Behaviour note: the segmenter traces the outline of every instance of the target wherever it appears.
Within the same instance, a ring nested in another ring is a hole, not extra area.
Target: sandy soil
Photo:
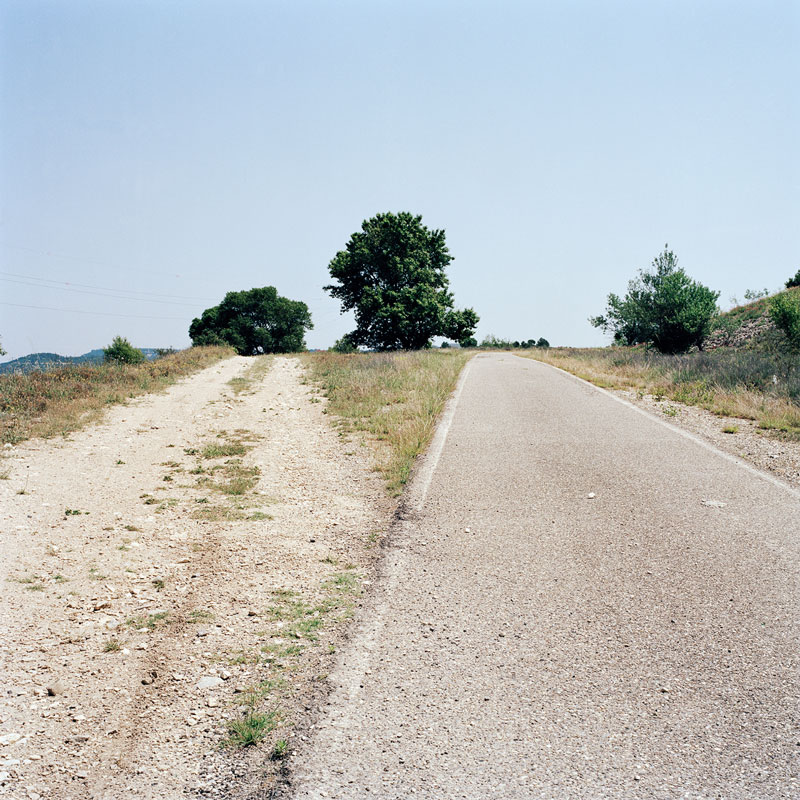
[[[9,478],[0,482],[0,669],[4,679],[0,701],[0,796],[70,800],[203,796],[243,798],[268,792],[281,765],[268,757],[278,738],[289,740],[319,693],[343,627],[337,624],[357,607],[362,584],[369,582],[377,542],[392,515],[368,447],[344,440],[327,421],[324,402],[305,381],[297,359],[276,357],[267,374],[236,394],[228,381],[247,374],[253,360],[233,357],[182,382],[161,395],[146,396],[110,411],[104,421],[63,440],[34,440],[5,450],[1,466]],[[203,459],[201,450],[210,443],[247,442],[243,465],[261,469],[258,484],[244,496],[226,496],[201,482],[225,458]],[[277,710],[281,723],[258,748],[220,748],[229,720],[243,718],[244,699],[258,696],[257,710]],[[307,636],[292,629],[292,610],[302,603],[309,618],[324,617]],[[240,519],[214,520],[217,510],[237,507]]]

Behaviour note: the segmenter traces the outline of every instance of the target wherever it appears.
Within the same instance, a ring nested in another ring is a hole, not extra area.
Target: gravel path
[[[371,542],[389,519],[380,479],[371,471],[369,450],[345,443],[328,425],[323,402],[305,382],[299,360],[276,357],[267,373],[247,378],[254,361],[237,357],[215,365],[160,394],[147,396],[110,411],[105,421],[62,440],[34,440],[7,450],[1,466],[10,473],[0,484],[0,797],[64,800],[130,800],[135,798],[242,797],[269,790],[280,764],[269,762],[270,743],[243,751],[220,750],[228,720],[243,717],[242,700],[257,691],[263,709],[279,708],[283,719],[272,737],[291,738],[331,662],[338,635],[334,623],[354,604],[373,558]],[[240,496],[216,491],[225,457],[204,458],[205,446],[243,442],[250,449],[240,456],[243,468],[261,470],[256,486]],[[292,623],[281,614],[330,600],[315,634],[285,636]],[[349,597],[331,592],[331,581],[346,573]]]
[[[471,361],[440,458],[434,445],[384,557],[382,580],[359,618],[359,630],[332,677],[335,689],[308,745],[294,754],[293,779],[280,796],[323,798],[795,798],[799,796],[798,762],[800,495],[571,377],[533,361],[487,353]]]

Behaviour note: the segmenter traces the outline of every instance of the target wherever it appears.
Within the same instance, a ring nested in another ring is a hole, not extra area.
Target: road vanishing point
[[[469,364],[408,495],[405,511],[386,550],[381,579],[368,599],[333,679],[334,688],[305,745],[297,750],[286,796],[297,798],[800,798],[798,708],[800,497],[794,490],[602,391],[547,365],[507,354],[481,354]]]

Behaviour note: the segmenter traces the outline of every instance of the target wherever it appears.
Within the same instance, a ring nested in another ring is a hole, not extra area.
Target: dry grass
[[[600,349],[552,348],[548,350],[524,351],[517,354],[554,365],[604,388],[625,389],[703,408],[717,415],[755,420],[761,429],[773,431],[794,439],[800,439],[800,359],[787,354],[725,349],[675,356],[666,356],[639,348],[612,347]]]
[[[0,442],[13,444],[32,437],[49,437],[68,434],[97,419],[108,405],[122,403],[135,396],[163,389],[177,380],[234,354],[230,348],[199,346],[138,365],[107,364],[65,367],[45,372],[32,372],[26,375],[10,374],[0,376]]]
[[[389,493],[398,495],[408,480],[415,459],[427,446],[432,436],[438,416],[455,386],[460,372],[472,353],[453,349],[397,353],[339,354],[330,352],[310,354],[303,357],[314,379],[323,389],[329,400],[328,413],[336,416],[343,432],[363,431],[378,443],[378,468],[386,479]]]

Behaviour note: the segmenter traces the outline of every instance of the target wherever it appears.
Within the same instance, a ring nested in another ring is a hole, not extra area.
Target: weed
[[[116,465],[125,465],[123,464],[127,463],[120,459],[119,458],[116,462],[115,461]]]
[[[123,526],[125,531],[134,532],[141,532],[141,528],[131,524],[127,524]]]
[[[270,757],[273,760],[280,760],[286,757],[289,751],[289,746],[286,739],[279,739],[275,744],[271,752]]]
[[[244,455],[250,448],[240,442],[231,442],[227,443],[213,443],[204,447],[202,451],[202,457],[206,459],[214,459],[226,457],[230,457]]]
[[[103,580],[108,579],[106,575],[99,572],[96,566],[89,566],[89,575],[90,579],[95,580]]]
[[[664,414],[670,417],[674,417],[678,415],[678,409],[674,406],[667,406],[662,409]]]
[[[342,572],[332,576],[330,580],[326,582],[325,587],[331,588],[340,593],[355,593],[360,591],[360,580],[358,575],[353,572]]]
[[[166,584],[163,579],[153,579],[152,584],[157,591],[161,591],[165,588]]]
[[[81,515],[89,512],[84,512],[78,509],[74,509],[66,508],[64,512],[65,517]]]
[[[187,622],[194,624],[214,620],[214,614],[205,610],[194,610],[188,613]]]
[[[130,627],[140,630],[145,629],[152,633],[156,628],[167,624],[169,620],[169,612],[157,612],[144,616],[138,616],[129,618],[125,623]]]
[[[60,574],[56,574],[53,576],[53,580],[57,583],[61,583],[68,582],[67,578]]]
[[[116,652],[120,651],[122,646],[118,639],[113,638],[106,641],[103,647],[103,651],[107,653]]]
[[[728,434],[734,434],[738,433],[739,429],[738,425],[728,425],[722,428],[722,432]]]
[[[276,728],[279,722],[278,712],[274,710],[263,713],[250,709],[243,719],[231,720],[228,724],[228,738],[222,743],[229,747],[242,747],[257,744]]]

